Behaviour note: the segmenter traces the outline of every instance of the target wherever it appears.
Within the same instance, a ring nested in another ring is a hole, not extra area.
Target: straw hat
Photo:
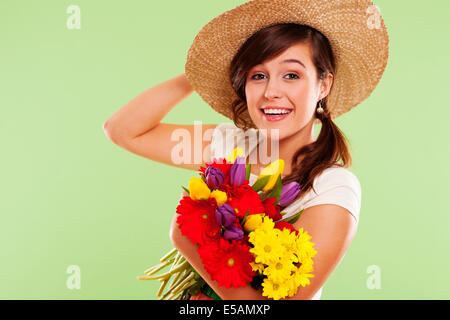
[[[318,30],[329,39],[336,61],[336,71],[333,88],[328,96],[328,108],[333,119],[352,109],[368,97],[378,84],[387,64],[389,52],[389,39],[385,24],[377,7],[369,0],[252,0],[236,7],[216,17],[203,27],[195,38],[188,52],[185,72],[187,79],[203,100],[219,113],[232,119],[231,104],[238,97],[232,87],[228,68],[231,61],[242,44],[255,32],[267,26],[279,23],[295,23],[308,25]],[[255,127],[247,112],[242,115]]]

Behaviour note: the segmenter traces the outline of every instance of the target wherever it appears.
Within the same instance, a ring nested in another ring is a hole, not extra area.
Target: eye
[[[261,74],[256,74],[252,76],[251,79],[254,80],[260,80],[260,78],[254,78],[258,76],[264,76]]]
[[[290,78],[293,79],[299,79],[299,76],[297,74],[293,73],[290,73],[286,75],[292,75],[296,77],[294,78]]]
[[[260,80],[263,78],[256,78],[254,77],[258,77],[260,76],[264,77],[264,75],[260,73],[254,75],[250,78],[253,80]],[[295,77],[291,78],[287,78],[290,79],[298,79],[300,78],[297,74],[293,73],[288,73],[287,76],[291,75]]]

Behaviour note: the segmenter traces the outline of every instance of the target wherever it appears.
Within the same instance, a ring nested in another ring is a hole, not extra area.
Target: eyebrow
[[[302,67],[303,65],[303,68],[307,69],[305,65],[300,61],[296,59],[287,59],[282,61],[281,60],[280,64],[285,63],[296,63],[301,65]]]
[[[279,64],[284,63],[297,63],[301,65],[306,69],[306,66],[300,61],[296,59],[288,59],[283,61]]]

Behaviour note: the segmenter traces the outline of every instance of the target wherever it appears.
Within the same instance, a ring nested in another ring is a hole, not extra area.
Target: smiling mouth
[[[289,114],[293,111],[293,109],[281,108],[262,108],[261,111],[264,115],[277,116],[281,116]]]
[[[293,109],[282,108],[278,109],[272,108],[263,108],[259,110],[262,112],[262,117],[265,121],[272,122],[276,122],[281,121],[287,118],[292,113]]]

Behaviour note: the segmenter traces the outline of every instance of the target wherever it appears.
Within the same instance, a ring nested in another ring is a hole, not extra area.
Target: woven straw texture
[[[216,17],[203,27],[196,36],[188,52],[185,73],[191,85],[204,101],[221,114],[232,119],[232,102],[238,98],[232,87],[228,67],[235,54],[243,43],[255,32],[269,25],[280,23],[295,23],[308,25],[322,32],[329,39],[336,61],[336,70],[334,86],[329,95],[328,106],[332,120],[347,112],[369,97],[379,82],[387,64],[389,52],[389,40],[387,30],[380,13],[370,0],[254,0],[245,3]],[[255,127],[247,112],[242,115]],[[381,23],[374,27],[373,20],[374,16]]]

